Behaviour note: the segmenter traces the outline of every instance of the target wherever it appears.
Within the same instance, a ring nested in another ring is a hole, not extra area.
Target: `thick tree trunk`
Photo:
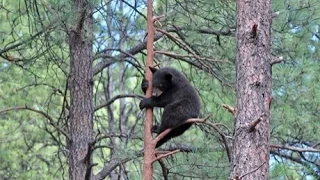
[[[231,173],[231,177],[235,179],[260,180],[264,180],[268,179],[269,170],[269,152],[270,130],[270,110],[269,106],[271,101],[271,65],[270,63],[271,57],[270,53],[271,49],[271,36],[270,38],[272,16],[271,15],[271,0],[237,0],[237,55],[236,59],[237,93],[237,101],[235,121],[235,130],[233,146]]]
[[[71,138],[69,148],[69,176],[71,180],[82,180],[90,177],[91,175],[90,165],[91,167],[91,153],[89,149],[89,145],[92,140],[93,126],[93,82],[92,59],[92,18],[91,11],[87,9],[90,7],[85,0],[74,0],[75,14],[78,20],[75,23],[71,30],[69,30],[70,62],[70,75],[69,79],[70,99],[70,125],[69,130]]]

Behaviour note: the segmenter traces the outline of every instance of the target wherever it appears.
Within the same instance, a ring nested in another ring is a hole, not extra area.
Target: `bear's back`
[[[163,67],[165,68],[160,68],[158,73],[170,73],[172,76],[172,87],[168,89],[167,93],[171,95],[166,97],[171,98],[169,105],[173,103],[180,102],[178,106],[182,106],[183,112],[189,118],[194,118],[199,116],[200,112],[201,105],[200,104],[200,99],[198,94],[196,90],[190,83],[186,76],[180,72],[175,69],[168,67]]]

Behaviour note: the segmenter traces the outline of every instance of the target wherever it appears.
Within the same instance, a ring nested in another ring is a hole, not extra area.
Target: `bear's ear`
[[[153,74],[158,70],[159,69],[157,69],[153,67],[148,66],[150,67],[149,68]]]
[[[165,78],[167,81],[171,81],[172,79],[172,74],[169,73],[165,75]]]

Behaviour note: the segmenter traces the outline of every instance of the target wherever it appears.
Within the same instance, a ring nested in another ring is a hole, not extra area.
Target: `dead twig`
[[[234,116],[236,112],[235,108],[232,107],[226,104],[222,104],[222,107],[226,109],[231,113],[232,113]]]

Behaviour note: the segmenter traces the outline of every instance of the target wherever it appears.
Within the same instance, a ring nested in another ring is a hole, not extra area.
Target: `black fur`
[[[169,128],[173,128],[173,130],[167,135],[157,143],[156,147],[158,147],[172,138],[179,136],[184,133],[187,129],[191,127],[192,123],[182,124],[187,120],[191,118],[198,118],[200,111],[200,102],[198,94],[184,75],[178,71],[172,68],[164,68],[156,69],[150,67],[153,74],[153,96],[150,98],[144,98],[140,103],[140,109],[158,107],[163,107],[164,109],[161,122],[159,126],[153,126],[152,131],[158,134]],[[148,83],[145,79],[142,83],[142,89],[145,93]]]

